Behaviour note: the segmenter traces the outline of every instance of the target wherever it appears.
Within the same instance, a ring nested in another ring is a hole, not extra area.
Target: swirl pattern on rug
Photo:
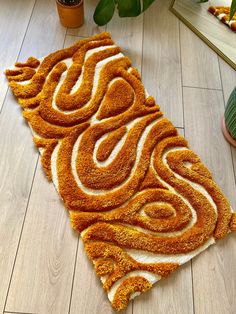
[[[227,200],[213,180],[211,174],[195,153],[188,148],[187,141],[180,135],[169,120],[165,118],[153,98],[147,94],[137,70],[131,66],[130,60],[121,53],[120,48],[115,45],[108,33],[103,33],[81,41],[71,47],[53,53],[41,60],[31,57],[24,63],[16,63],[15,68],[6,72],[10,87],[23,109],[23,115],[32,129],[35,145],[40,149],[42,165],[48,179],[52,180],[70,215],[73,228],[81,233],[87,255],[92,261],[113,306],[117,310],[125,308],[131,298],[151,288],[153,284],[161,278],[167,276],[181,265],[236,228],[236,218]]]

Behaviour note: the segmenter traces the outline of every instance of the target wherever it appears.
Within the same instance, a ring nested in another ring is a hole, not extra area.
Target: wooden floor
[[[92,16],[96,1],[86,0],[86,24],[78,30],[65,29],[59,23],[54,0],[0,0],[0,135],[0,313],[108,314],[113,312],[97,278],[83,251],[82,243],[71,229],[66,211],[52,184],[48,183],[42,171],[38,156],[31,139],[31,133],[20,114],[20,109],[8,88],[2,71],[17,60],[26,60],[29,55],[40,57],[70,44],[82,37],[89,36],[100,31],[92,22]],[[168,10],[169,0],[157,0],[144,16],[134,19],[120,19],[116,17],[106,27],[116,42],[124,48],[125,53],[131,57],[134,63],[142,73],[143,81],[150,94],[154,96],[162,109],[187,138],[192,148],[198,153],[213,172],[216,181],[220,185],[232,204],[236,209],[236,188],[235,184],[236,152],[223,138],[220,128],[220,120],[224,110],[225,103],[236,83],[236,73],[172,14]],[[236,313],[236,235],[232,234],[184,266],[167,280],[163,280],[150,292],[134,300],[124,313],[145,314],[157,313],[162,314],[217,314]]]

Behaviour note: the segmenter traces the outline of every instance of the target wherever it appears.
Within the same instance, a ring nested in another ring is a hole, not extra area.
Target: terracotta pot
[[[84,22],[84,7],[83,0],[81,0],[79,4],[71,6],[67,6],[62,4],[57,0],[57,8],[60,19],[62,25],[69,28],[76,28],[81,26]]]
[[[225,122],[225,119],[223,115],[221,125],[223,134],[226,139],[229,143],[235,147],[236,147],[236,142],[232,137],[227,129]]]

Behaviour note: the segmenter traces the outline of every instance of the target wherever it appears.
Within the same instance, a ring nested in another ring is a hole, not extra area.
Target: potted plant
[[[97,25],[102,26],[106,24],[112,19],[115,9],[117,8],[119,16],[122,17],[135,17],[139,15],[145,11],[155,0],[100,0],[98,3],[94,13],[94,20]],[[236,0],[232,0],[230,12],[230,20],[232,19],[234,14],[236,10]],[[210,0],[195,0],[198,2],[207,2]]]
[[[80,27],[84,22],[84,9],[83,0],[56,0],[58,13],[60,18],[61,24],[66,27],[73,28]]]
[[[94,20],[97,25],[102,26],[108,23],[112,18],[114,14],[115,9],[117,8],[119,16],[122,17],[135,17],[139,15],[145,11],[155,0],[104,0],[100,0],[96,8],[93,16]]]
[[[225,137],[232,145],[236,147],[236,87],[235,87],[231,94],[227,103],[223,119],[222,120],[222,130]]]

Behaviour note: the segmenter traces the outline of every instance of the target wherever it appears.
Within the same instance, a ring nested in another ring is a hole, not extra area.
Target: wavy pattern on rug
[[[181,265],[236,228],[236,217],[226,199],[212,178],[211,174],[194,152],[189,149],[186,140],[178,134],[176,129],[169,120],[165,118],[152,97],[148,95],[143,86],[138,72],[114,44],[108,33],[104,33],[81,41],[69,48],[55,52],[40,61],[31,57],[24,63],[16,63],[16,69],[6,71],[10,87],[23,109],[23,115],[28,122],[33,132],[35,145],[40,149],[42,165],[48,178],[52,180],[70,215],[73,228],[81,233],[87,255],[92,260],[97,274],[101,279],[113,307],[117,310],[125,308],[130,300],[140,293],[148,290],[161,278],[167,276]]]

